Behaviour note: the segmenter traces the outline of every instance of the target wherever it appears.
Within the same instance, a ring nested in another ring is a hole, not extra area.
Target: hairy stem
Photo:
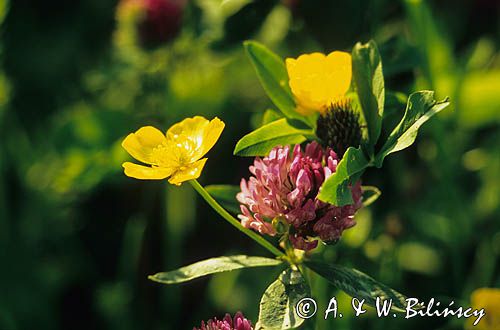
[[[236,219],[219,204],[199,183],[197,180],[191,180],[189,181],[194,188],[215,211],[223,218],[237,229],[251,238],[256,242],[276,256],[278,257],[282,257],[285,255],[282,252],[261,236],[253,231],[246,228],[242,226],[240,222]]]

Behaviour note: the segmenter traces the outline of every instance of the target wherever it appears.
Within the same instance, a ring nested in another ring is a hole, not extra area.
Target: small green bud
[[[285,218],[282,216],[276,216],[272,221],[272,225],[275,230],[276,230],[277,234],[282,235],[288,232],[289,228],[289,224],[287,223]]]

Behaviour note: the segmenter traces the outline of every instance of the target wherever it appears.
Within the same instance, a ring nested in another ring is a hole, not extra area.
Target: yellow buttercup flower
[[[159,130],[151,126],[142,127],[137,131],[128,135],[122,143],[123,148],[133,157],[141,162],[151,166],[145,166],[127,162],[123,163],[124,171],[127,176],[139,179],[162,179],[169,178],[169,183],[179,185],[185,181],[198,178],[208,158],[202,158],[214,145],[221,135],[225,125],[220,119],[216,118],[210,121],[200,116],[184,119],[184,120],[174,125],[164,134]]]
[[[478,324],[474,327],[469,319],[466,323],[466,329],[485,330],[500,330],[500,289],[496,288],[480,288],[471,293],[471,303],[472,307],[476,309],[480,309],[484,308],[485,314]]]
[[[289,77],[289,85],[297,103],[297,111],[302,114],[307,115],[316,111],[322,113],[332,104],[336,102],[343,97],[350,87],[352,75],[352,62],[350,53],[335,51],[327,55],[320,53],[305,54],[300,56],[296,59],[286,58],[286,66]]]

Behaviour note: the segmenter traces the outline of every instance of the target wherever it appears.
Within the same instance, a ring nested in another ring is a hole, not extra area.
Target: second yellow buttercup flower
[[[342,98],[350,87],[352,75],[352,62],[350,53],[335,51],[327,55],[320,53],[314,53],[301,55],[296,59],[286,58],[286,66],[289,77],[289,84],[297,104],[297,111],[302,114],[306,115],[316,112],[324,113],[328,107]]]
[[[208,158],[202,158],[214,145],[221,135],[225,125],[220,119],[216,118],[210,121],[200,116],[184,119],[184,120],[174,125],[164,134],[159,130],[151,126],[146,126],[127,136],[122,143],[123,148],[133,157],[148,166],[140,165],[129,162],[123,164],[125,174],[130,177],[141,179],[163,179],[168,178],[169,183],[179,185],[185,181],[198,178]]]

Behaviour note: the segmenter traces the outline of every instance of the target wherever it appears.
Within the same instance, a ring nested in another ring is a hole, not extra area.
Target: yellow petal
[[[310,54],[305,54],[300,56],[296,59],[286,59],[287,70],[289,75],[289,84],[299,106],[304,112],[311,109],[317,111],[327,103],[324,96],[326,88],[324,82],[324,64],[326,60],[326,55],[319,53],[314,53]]]
[[[183,182],[193,179],[197,179],[200,175],[203,168],[208,158],[204,158],[189,165],[184,168],[184,169],[176,171],[169,179],[169,183],[179,185]]]
[[[163,144],[166,140],[166,138],[161,131],[151,126],[146,126],[141,128],[134,133],[129,134],[122,143],[122,147],[133,157],[138,160],[144,163],[151,164],[155,164],[155,161],[152,157],[152,153],[153,149]]]
[[[221,120],[217,118],[217,117],[210,121],[203,117],[199,116],[196,116],[192,118],[187,118],[171,127],[167,132],[167,138],[176,142],[180,149],[178,152],[183,154],[190,162],[195,162],[206,154],[214,145],[220,136],[225,125]]]
[[[329,79],[328,84],[329,92],[332,97],[329,101],[333,101],[340,96],[343,96],[348,90],[350,86],[352,77],[352,61],[350,53],[335,51],[329,54],[326,58],[326,70],[329,74],[328,77]]]
[[[165,179],[172,174],[172,169],[167,168],[155,167],[144,166],[136,164],[130,162],[126,162],[121,166],[123,166],[125,175],[136,179],[153,180]]]
[[[186,118],[180,122],[175,124],[168,129],[167,134],[167,138],[175,140],[182,136],[195,137],[199,140],[199,145],[201,145],[201,140],[203,136],[205,129],[209,123],[209,120],[201,116],[196,116],[191,118]]]
[[[205,130],[209,123],[209,122],[206,118],[199,116],[184,119],[180,122],[175,124],[168,129],[166,135],[168,140],[174,141],[180,149],[176,152],[185,159],[185,162],[193,162],[201,158],[201,147],[203,140]]]
[[[296,110],[303,114],[308,114],[312,111],[317,111],[321,112],[333,102],[346,93],[349,88],[352,74],[351,63],[351,57],[349,53],[335,51],[326,56],[320,53],[315,53],[302,55],[295,59],[286,59],[286,65],[289,77],[289,84],[298,106]]]
[[[225,126],[224,122],[223,122],[218,118],[216,117],[210,121],[205,130],[203,141],[202,140],[201,153],[202,153],[200,157],[203,157],[215,144],[219,138]]]

